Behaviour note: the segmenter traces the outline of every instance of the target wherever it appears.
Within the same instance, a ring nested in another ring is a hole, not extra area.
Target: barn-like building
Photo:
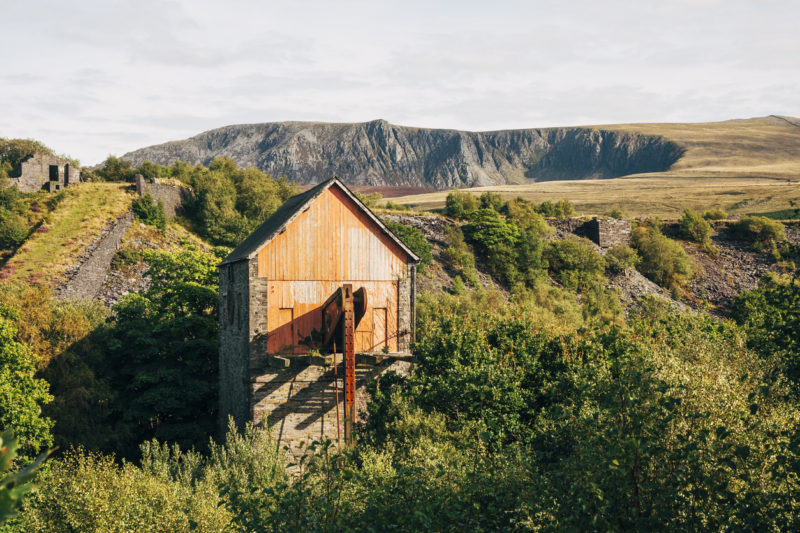
[[[291,442],[302,438],[337,437],[335,413],[340,394],[341,367],[335,367],[321,342],[324,333],[323,306],[343,285],[366,296],[353,337],[358,360],[358,387],[368,378],[405,362],[414,336],[414,300],[416,265],[420,259],[336,177],[291,198],[226,257],[220,265],[220,421],[224,426],[231,415],[239,426],[248,421],[260,422],[263,418],[276,428],[280,441]]]

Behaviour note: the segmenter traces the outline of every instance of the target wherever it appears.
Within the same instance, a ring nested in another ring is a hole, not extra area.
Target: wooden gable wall
[[[257,255],[259,277],[267,277],[268,303],[268,353],[306,352],[308,348],[297,344],[300,339],[321,328],[321,305],[343,283],[352,283],[354,289],[365,287],[368,298],[368,311],[356,329],[355,348],[357,352],[378,352],[385,346],[391,351],[397,351],[399,288],[398,280],[408,275],[407,257],[404,251],[394,242],[338,188],[332,187],[325,191],[289,224],[283,233],[272,239]]]

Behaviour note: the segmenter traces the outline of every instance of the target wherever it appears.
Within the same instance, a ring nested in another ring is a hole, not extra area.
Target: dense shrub
[[[217,264],[220,258],[209,253],[185,250],[180,252],[153,251],[145,253],[151,285],[145,293],[126,295],[114,308],[114,312],[102,335],[107,352],[99,371],[106,377],[115,395],[111,405],[111,417],[119,422],[120,452],[130,455],[140,441],[152,438],[194,446],[202,445],[214,429],[216,421],[218,370]]]
[[[554,203],[549,200],[542,202],[536,209],[536,211],[545,217],[550,218],[565,218],[573,215],[575,212],[573,204],[567,199],[562,199]]]
[[[588,240],[570,236],[563,239],[555,240],[548,244],[544,252],[544,257],[548,262],[550,271],[561,284],[568,288],[584,291],[590,288],[600,286],[605,280],[604,272],[606,267],[606,263],[602,256],[594,248]]]
[[[756,248],[760,249],[773,243],[777,244],[786,240],[786,238],[783,224],[776,220],[761,216],[746,216],[732,226],[734,231],[743,238],[749,240]]]
[[[791,381],[796,396],[800,398],[800,280],[786,276],[778,277],[773,275],[764,279],[758,289],[741,293],[734,301],[732,307],[732,316],[748,333],[748,344],[765,359],[776,359],[784,375]]]
[[[503,207],[505,202],[503,201],[502,196],[498,193],[488,191],[481,194],[479,198],[479,207],[483,209],[493,209],[496,211],[500,212]]]
[[[18,314],[4,304],[0,302],[0,427],[13,432],[19,440],[22,453],[29,456],[34,455],[43,448],[52,444],[52,421],[42,416],[41,411],[43,405],[51,401],[53,397],[48,394],[48,383],[35,376],[37,357],[28,346],[18,341],[16,322],[19,318]]]
[[[695,264],[678,243],[664,236],[656,226],[643,225],[634,229],[632,233],[633,245],[641,258],[638,269],[650,279],[663,287],[675,290],[687,283],[695,273]]]
[[[516,262],[516,251],[520,241],[521,233],[519,227],[508,221],[494,209],[483,208],[471,213],[469,222],[463,229],[465,234],[476,250],[485,261],[492,275],[506,283],[513,283],[517,278],[519,274]]]
[[[605,258],[608,270],[613,273],[620,273],[627,269],[636,269],[641,260],[637,252],[629,246],[624,244],[617,244],[610,248],[606,253]]]
[[[548,225],[543,215],[536,211],[536,206],[531,202],[519,197],[508,201],[504,206],[502,211],[508,219],[522,229],[528,229],[533,231],[542,237],[549,235],[553,232],[553,228]]]
[[[165,230],[167,221],[163,204],[160,202],[156,202],[150,194],[145,195],[135,200],[132,204],[132,210],[139,221],[145,224],[152,225],[161,230]]]
[[[464,219],[469,217],[472,213],[478,209],[479,205],[478,200],[469,192],[455,189],[447,195],[446,199],[444,212],[448,216],[458,219]]]
[[[703,217],[707,220],[722,220],[727,218],[728,214],[724,209],[718,208],[708,210],[703,213]]]
[[[448,245],[443,252],[443,257],[446,263],[454,269],[458,273],[457,277],[460,277],[467,281],[472,287],[477,287],[479,283],[475,266],[475,258],[473,253],[466,242],[462,230],[458,225],[448,227],[446,241]]]
[[[432,247],[420,230],[415,227],[396,222],[388,221],[386,223],[387,227],[407,245],[420,259],[419,265],[421,269],[432,264],[433,260]]]
[[[0,249],[15,249],[21,245],[26,239],[30,233],[31,228],[28,222],[27,218],[11,210],[0,207]]]
[[[110,155],[103,163],[101,167],[93,171],[93,175],[101,181],[109,181],[132,182],[137,172],[130,161]]]
[[[616,219],[624,219],[625,215],[623,211],[618,207],[615,207],[604,213],[604,217],[605,216]]]
[[[712,232],[710,224],[696,211],[687,208],[679,222],[681,235],[687,240],[698,243],[704,243],[708,241]]]

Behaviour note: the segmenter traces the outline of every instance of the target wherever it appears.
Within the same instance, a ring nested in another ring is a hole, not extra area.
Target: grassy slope
[[[789,207],[789,200],[800,200],[800,119],[766,117],[713,123],[683,124],[636,124],[593,126],[597,128],[660,135],[686,146],[686,154],[668,171],[607,180],[554,181],[508,186],[495,186],[470,189],[478,194],[485,191],[497,191],[507,198],[519,196],[538,202],[568,197],[582,214],[601,214],[613,207],[620,207],[630,216],[659,216],[669,218],[679,216],[683,209],[688,207],[702,210],[721,207],[735,214],[781,210]],[[394,202],[430,209],[443,207],[447,191],[394,198]]]
[[[132,196],[125,191],[127,185],[116,183],[80,183],[65,189],[66,196],[51,214],[51,219],[46,225],[50,231],[34,233],[8,262],[5,268],[12,272],[7,281],[31,281],[47,283],[59,280],[66,269],[77,257],[99,234],[110,221],[123,214],[130,208]]]

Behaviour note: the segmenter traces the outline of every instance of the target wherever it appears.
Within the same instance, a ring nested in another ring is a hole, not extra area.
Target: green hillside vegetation
[[[569,216],[582,209],[569,194],[542,198],[509,196],[501,191],[450,191],[440,201],[453,220],[436,255],[420,230],[396,223],[389,226],[430,264],[420,276],[432,276],[439,256],[458,277],[451,293],[425,291],[417,296],[415,364],[408,376],[389,374],[369,383],[370,396],[354,447],[340,450],[330,441],[304,443],[301,452],[280,449],[267,428],[230,429],[223,444],[216,433],[218,368],[218,263],[233,246],[296,190],[292,184],[219,158],[207,167],[176,163],[168,168],[147,163],[137,168],[111,157],[91,176],[98,181],[73,186],[58,194],[20,194],[0,188],[2,206],[24,226],[0,284],[0,419],[19,441],[23,455],[20,466],[54,444],[60,449],[36,475],[37,492],[27,492],[20,513],[3,524],[3,531],[440,531],[797,530],[800,526],[800,314],[800,258],[781,223],[764,217],[744,217],[729,230],[747,246],[778,255],[787,274],[766,278],[757,290],[742,293],[732,304],[730,320],[682,310],[673,302],[647,295],[626,311],[608,280],[633,268],[681,298],[699,267],[684,250],[703,246],[711,236],[704,209],[678,204],[680,244],[656,217],[636,222],[631,246],[617,245],[603,255],[591,242],[576,237],[556,238],[544,218]],[[97,302],[54,300],[49,284],[109,220],[134,207],[130,183],[136,173],[191,185],[196,193],[183,218],[165,225],[155,202],[136,200],[139,223],[132,225],[111,267],[143,266],[152,283],[145,291],[127,295],[109,311]]]
[[[38,283],[50,283],[59,279],[63,274],[65,266],[70,264],[97,236],[107,224],[130,209],[132,198],[123,185],[110,183],[80,183],[54,195],[45,192],[25,195],[18,203],[17,212],[27,207],[26,224],[30,235],[19,248],[15,250],[0,271],[3,278],[9,281],[17,280]]]

